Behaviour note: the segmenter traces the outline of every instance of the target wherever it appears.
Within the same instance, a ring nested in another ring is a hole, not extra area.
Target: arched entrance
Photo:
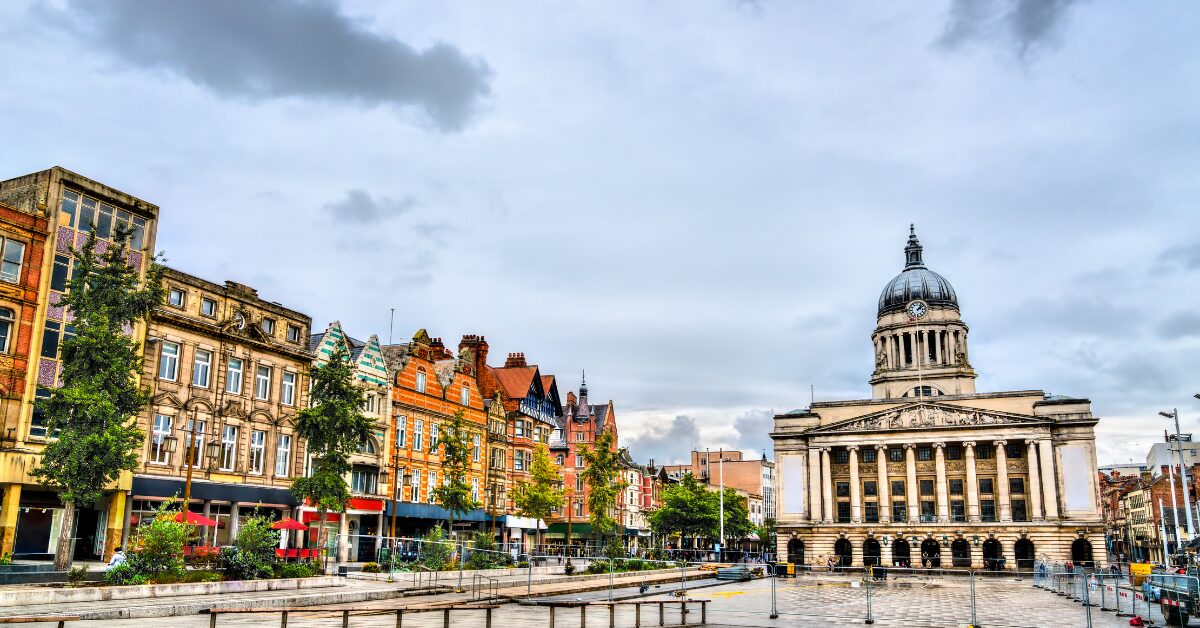
[[[971,567],[971,547],[969,542],[962,538],[958,538],[952,542],[951,546],[952,554],[952,566],[957,567]]]
[[[933,539],[926,539],[921,543],[922,565],[923,568],[940,568],[940,551],[941,547],[937,541]]]
[[[837,566],[846,567],[851,566],[853,556],[852,545],[848,539],[840,538],[835,542],[834,550],[837,557]]]
[[[1000,542],[993,538],[986,539],[982,546],[982,555],[985,569],[992,570],[1003,569],[1002,552],[1002,548]]]
[[[1014,545],[1014,553],[1018,570],[1023,571],[1028,571],[1033,569],[1035,558],[1035,548],[1033,542],[1026,538],[1021,538]]]
[[[892,542],[892,565],[898,567],[911,567],[911,550],[909,542],[901,537]]]
[[[805,545],[803,541],[797,538],[789,539],[787,546],[787,561],[794,564],[804,564]]]
[[[862,551],[863,557],[863,566],[876,566],[880,565],[881,551],[881,547],[879,541],[872,537],[868,537],[863,543],[863,547]]]
[[[1086,538],[1077,538],[1072,544],[1071,549],[1072,563],[1078,566],[1088,567],[1092,567],[1093,556],[1091,543]]]

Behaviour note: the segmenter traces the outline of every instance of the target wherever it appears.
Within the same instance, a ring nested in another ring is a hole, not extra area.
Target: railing
[[[428,588],[437,586],[439,577],[440,571],[429,568],[422,565],[413,565],[413,574],[414,588]]]
[[[499,580],[495,578],[490,577],[480,574],[474,574],[472,582],[472,599],[477,601],[482,598],[495,599],[499,597]]]
[[[458,613],[484,610],[486,628],[492,628],[492,611],[499,606],[491,603],[479,605],[461,605],[453,607],[409,607],[390,609],[368,610],[335,610],[305,607],[287,608],[214,608],[209,610],[209,628],[217,628],[219,617],[229,615],[280,614],[280,628],[286,628],[290,615],[315,614],[327,615],[340,613],[342,627],[350,626],[350,616],[396,616],[396,626],[402,625],[404,614],[428,612],[443,612],[443,626],[451,626],[451,612]]]

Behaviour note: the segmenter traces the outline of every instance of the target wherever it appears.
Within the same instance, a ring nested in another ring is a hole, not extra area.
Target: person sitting
[[[106,572],[118,566],[126,564],[126,557],[121,547],[117,547],[115,551],[106,567]]]

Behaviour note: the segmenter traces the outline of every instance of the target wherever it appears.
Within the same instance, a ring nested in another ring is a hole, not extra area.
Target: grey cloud
[[[636,460],[647,461],[652,458],[659,464],[671,464],[685,460],[691,450],[699,447],[700,435],[695,420],[687,415],[678,415],[669,423],[652,427],[651,429],[626,441],[631,454]]]
[[[333,218],[355,224],[373,224],[382,222],[410,211],[418,202],[413,196],[407,195],[399,199],[393,199],[386,197],[373,197],[363,189],[349,189],[343,199],[326,203],[323,208],[327,213],[331,214]]]
[[[459,130],[468,122],[481,99],[489,94],[490,69],[483,61],[469,57],[450,44],[438,43],[422,52],[394,38],[367,30],[363,25],[340,13],[332,3],[321,0],[286,2],[282,0],[210,0],[206,2],[160,2],[156,0],[115,0],[107,2],[73,1],[69,16],[57,16],[59,20],[76,18],[86,37],[134,67],[163,69],[223,95],[255,99],[297,97],[365,105],[419,106],[441,131]]]
[[[1200,313],[1193,311],[1180,311],[1161,321],[1157,328],[1159,335],[1168,339],[1174,339],[1200,336]]]
[[[936,43],[947,50],[957,49],[974,41],[999,37],[1010,38],[1019,57],[1026,58],[1037,48],[1052,43],[1071,6],[1080,0],[952,0],[943,32]]]
[[[1031,327],[1041,327],[1068,331],[1074,334],[1086,334],[1103,335],[1109,338],[1136,335],[1145,317],[1145,313],[1137,307],[1115,303],[1108,299],[1095,296],[1067,297],[1059,299],[1035,298],[1024,301],[1006,320],[1011,327],[1007,332],[1011,333],[1015,329],[1027,329]]]
[[[1200,241],[1194,244],[1173,246],[1165,250],[1158,256],[1157,265],[1159,269],[1181,268],[1185,270],[1200,270]]]
[[[763,451],[773,452],[773,442],[769,435],[774,425],[774,411],[767,409],[754,409],[743,413],[734,418],[733,427],[736,433],[736,444],[738,448],[749,454],[759,454]]]

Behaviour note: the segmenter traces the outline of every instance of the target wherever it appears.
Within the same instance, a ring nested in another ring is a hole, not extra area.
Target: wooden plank
[[[0,624],[14,624],[27,623],[50,622],[81,621],[80,616],[64,615],[41,615],[37,616],[18,616],[0,617]]]

